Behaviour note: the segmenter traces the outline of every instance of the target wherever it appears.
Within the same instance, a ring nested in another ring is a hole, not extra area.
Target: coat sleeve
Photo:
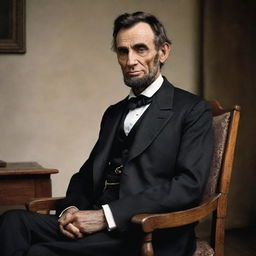
[[[167,179],[160,183],[144,190],[137,194],[126,196],[116,201],[109,203],[110,207],[118,229],[125,231],[129,226],[131,217],[140,213],[166,212],[186,209],[195,206],[200,202],[201,196],[209,174],[213,148],[212,114],[207,102],[205,101],[200,101],[192,107],[190,111],[184,116],[184,123],[181,137],[181,141],[175,169],[175,176],[168,180]]]

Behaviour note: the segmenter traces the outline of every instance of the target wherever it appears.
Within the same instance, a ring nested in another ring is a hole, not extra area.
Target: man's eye
[[[143,55],[147,53],[148,48],[146,46],[142,45],[138,45],[135,49],[138,54]]]
[[[140,47],[136,50],[140,53],[142,53],[146,51],[146,48],[144,47]]]
[[[118,54],[121,55],[126,55],[128,53],[127,49],[120,48],[119,50],[118,48]]]

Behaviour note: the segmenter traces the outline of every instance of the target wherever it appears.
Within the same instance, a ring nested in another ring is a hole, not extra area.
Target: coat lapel
[[[173,114],[172,106],[173,104],[173,97],[174,89],[172,85],[165,79],[161,87],[157,93],[153,101],[145,114],[145,116],[141,123],[139,128],[134,139],[135,142],[131,148],[130,153],[128,157],[127,162],[131,160],[144,151],[152,142],[156,138],[160,132],[164,127],[172,116]]]

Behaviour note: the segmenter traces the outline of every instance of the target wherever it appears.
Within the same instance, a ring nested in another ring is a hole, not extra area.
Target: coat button
[[[117,174],[121,174],[123,170],[122,171],[123,165],[120,166],[119,166],[113,171]]]

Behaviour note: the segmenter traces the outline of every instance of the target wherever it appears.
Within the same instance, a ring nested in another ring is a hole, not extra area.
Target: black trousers
[[[45,215],[24,211],[26,210],[14,210],[6,213],[1,217],[0,230],[0,256],[19,256],[23,255],[34,256],[44,255],[45,256],[68,255],[84,255],[88,256],[101,255],[119,255],[120,247],[122,243],[122,240],[117,232],[112,232],[104,231],[89,235],[85,235],[85,237],[81,239],[68,239],[60,233],[56,216]]]
[[[135,227],[131,227],[128,232],[119,232],[118,230],[110,232],[106,230],[88,235],[81,239],[69,239],[60,233],[57,216],[40,214],[23,210],[13,210],[7,212],[0,217],[0,256],[92,256],[139,256],[142,239],[142,232]],[[195,246],[195,240],[193,227],[182,227],[180,228],[153,232],[155,256],[192,256]],[[117,199],[117,190],[107,189],[98,202],[101,204]]]
[[[47,215],[30,212],[23,210],[13,210],[7,212],[0,217],[0,256],[7,256],[83,256],[139,256],[142,237],[140,232],[136,230],[130,230],[129,235],[115,231],[110,232],[106,230],[88,235],[81,239],[71,239],[67,238],[60,233],[56,216]],[[156,256],[192,256],[195,249],[193,230],[188,230],[181,228],[181,229],[158,231],[153,241]]]
[[[13,210],[7,212],[0,217],[0,256],[21,256],[25,255],[30,256],[83,256],[101,256],[135,255],[139,254],[140,241],[134,235],[130,236],[126,234],[115,231],[110,232],[106,230],[85,236],[81,239],[70,239],[61,234],[59,229],[58,218],[57,216],[34,213],[23,210]],[[118,187],[105,190],[98,202],[100,205],[113,200],[116,200],[118,196]]]

